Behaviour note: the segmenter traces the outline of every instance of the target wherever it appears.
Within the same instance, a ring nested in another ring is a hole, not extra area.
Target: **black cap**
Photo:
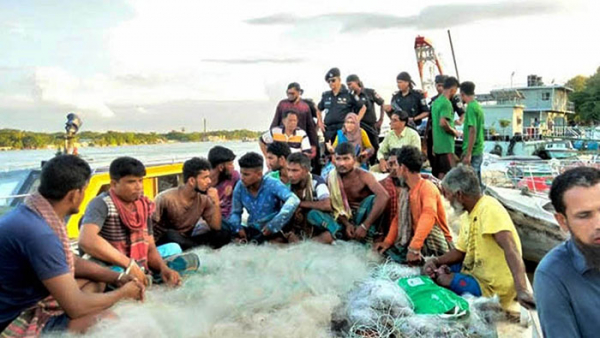
[[[327,81],[332,78],[336,77],[340,77],[340,70],[337,68],[332,68],[326,73],[325,77],[325,81]]]
[[[435,77],[435,84],[443,84],[447,78],[448,76],[440,74]]]
[[[346,79],[346,82],[355,82],[359,83],[360,81],[359,77],[355,74],[353,74],[349,75]]]
[[[413,82],[411,77],[409,73],[407,72],[402,72],[398,74],[397,79],[398,80],[400,80],[408,82],[414,85],[416,84]]]

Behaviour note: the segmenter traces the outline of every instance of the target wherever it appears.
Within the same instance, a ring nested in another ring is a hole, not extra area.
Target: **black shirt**
[[[306,103],[309,107],[311,112],[312,118],[315,119],[317,118],[317,109],[315,104],[313,100],[311,99],[306,98],[301,98],[302,101]]]
[[[368,125],[374,126],[377,121],[377,115],[375,109],[375,104],[380,106],[384,104],[384,99],[379,96],[374,89],[367,88],[363,88],[360,94],[354,96],[357,96],[357,100],[363,103],[366,107],[366,111],[364,116],[362,120],[361,119],[361,124],[364,123]]]
[[[457,113],[459,117],[463,115],[465,113],[464,106],[460,97],[461,96],[457,94],[451,100],[454,112],[456,112]],[[437,96],[432,97],[429,105],[431,107],[433,103],[441,94],[435,95]]]
[[[392,107],[396,110],[400,108],[402,110],[406,112],[410,118],[414,118],[424,112],[430,112],[430,109],[422,93],[411,88],[406,96],[403,96],[401,91],[395,93],[392,98],[391,103]],[[419,125],[421,121],[414,120],[415,124]]]
[[[328,127],[336,127],[336,125],[343,125],[346,115],[353,112],[356,113],[362,108],[363,104],[362,102],[356,100],[355,96],[351,94],[345,86],[343,86],[337,96],[334,95],[332,91],[327,91],[322,94],[322,98],[318,105],[320,111],[328,110],[328,111],[324,119],[324,124]]]

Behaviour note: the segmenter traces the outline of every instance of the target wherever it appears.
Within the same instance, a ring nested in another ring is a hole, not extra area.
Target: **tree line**
[[[228,140],[256,139],[262,133],[248,130],[225,130],[227,131],[195,132],[186,133],[178,131],[171,131],[167,133],[156,133],[120,132],[114,131],[102,132],[84,131],[75,136],[75,141],[79,143],[86,143],[90,146],[112,146],[129,145],[152,144],[171,142],[198,142],[206,140],[210,137],[218,137]],[[64,133],[45,133],[26,131],[11,129],[0,129],[0,148],[19,149],[37,149],[49,147],[61,147],[64,143]]]
[[[566,85],[574,90],[574,91],[569,94],[569,100],[573,102],[575,106],[575,118],[577,122],[587,124],[596,124],[600,123],[600,66],[594,74],[588,77],[581,75],[576,76],[567,82]]]

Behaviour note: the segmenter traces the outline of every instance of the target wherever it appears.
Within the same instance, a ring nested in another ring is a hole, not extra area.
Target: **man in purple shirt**
[[[210,174],[211,186],[217,189],[220,203],[222,218],[224,220],[228,218],[230,214],[232,206],[233,189],[240,179],[240,174],[234,168],[233,162],[235,158],[235,154],[229,149],[222,146],[216,146],[211,148],[208,154],[208,159],[212,167]]]

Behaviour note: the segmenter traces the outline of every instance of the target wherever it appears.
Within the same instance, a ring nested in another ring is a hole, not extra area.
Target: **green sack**
[[[459,318],[469,313],[469,305],[467,301],[453,292],[436,284],[429,276],[404,277],[398,281],[399,286],[406,292],[413,305],[413,309],[416,314],[422,314],[439,315],[448,318]]]

